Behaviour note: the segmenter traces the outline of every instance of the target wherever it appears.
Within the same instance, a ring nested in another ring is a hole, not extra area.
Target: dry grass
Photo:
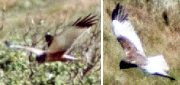
[[[179,69],[180,61],[180,43],[179,45],[180,39],[180,32],[179,34],[180,24],[179,11],[176,11],[179,9],[179,2],[174,0],[173,0],[176,4],[171,7],[167,10],[162,3],[156,3],[160,4],[159,6],[155,5],[156,2],[152,0],[140,0],[142,1],[134,0],[135,1],[127,0],[114,0],[112,1],[104,0],[104,46],[103,44],[104,50],[104,64],[103,62],[104,68],[104,84],[107,85],[161,85],[176,85],[180,83],[180,67]],[[132,22],[140,38],[143,43],[143,46],[147,55],[156,55],[160,53],[164,54],[165,58],[168,63],[170,67],[170,75],[174,76],[177,80],[178,81],[171,82],[170,80],[163,78],[150,75],[144,73],[138,69],[134,69],[120,70],[119,67],[119,62],[121,58],[125,55],[121,47],[117,42],[111,31],[111,13],[116,3],[120,3],[126,8],[128,13],[129,13],[129,18]],[[166,25],[162,16],[163,11],[167,11],[167,13],[169,20],[169,25]]]

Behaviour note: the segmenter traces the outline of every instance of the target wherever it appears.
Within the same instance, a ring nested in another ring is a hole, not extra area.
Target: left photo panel
[[[38,0],[0,0],[0,85],[100,85],[101,83],[101,26],[100,28],[101,22],[101,0]]]

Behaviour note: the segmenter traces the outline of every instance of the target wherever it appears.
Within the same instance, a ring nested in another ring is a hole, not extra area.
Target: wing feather
[[[89,14],[89,15],[83,18],[81,18],[81,17],[76,20],[72,25],[72,26],[76,26],[81,28],[90,27],[95,24],[98,19],[97,20],[95,15],[93,15]]]
[[[126,58],[125,56],[122,60],[124,63],[124,61],[132,64],[142,65],[146,65],[146,62],[147,60],[145,56],[138,52],[137,48],[134,46],[134,44],[129,41],[126,37],[122,36],[121,36],[117,38],[118,42],[120,43],[126,54]]]
[[[113,11],[112,14],[112,30],[114,34],[126,53],[127,57],[126,56],[123,60],[130,62],[134,64],[142,65],[143,64],[147,64],[145,63],[147,59],[146,59],[144,51],[140,40],[138,36],[134,30],[134,28],[130,21],[128,19],[128,15],[125,11],[123,7],[121,5],[117,4],[117,5]]]

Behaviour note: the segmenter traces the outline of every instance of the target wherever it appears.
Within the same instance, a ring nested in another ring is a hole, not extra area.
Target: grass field
[[[180,45],[180,14],[179,16],[180,2],[177,0],[125,0],[104,0],[104,11],[103,16],[104,14],[103,33],[103,39],[104,45],[103,43],[104,52],[103,63],[104,85],[179,85],[180,83]],[[170,69],[169,74],[177,79],[174,81],[173,82],[168,79],[154,76],[144,73],[139,69],[134,68],[132,69],[120,70],[119,67],[119,63],[121,59],[125,54],[116,39],[111,30],[111,15],[112,11],[117,3],[118,3],[122,4],[125,8],[129,15],[129,18],[132,22],[143,44],[144,49],[146,54],[149,55],[156,55],[162,53],[165,57],[166,60],[170,67]],[[168,16],[168,22],[165,21],[163,13]]]
[[[65,85],[92,85],[90,84],[96,85],[100,85],[100,45],[97,43],[100,43],[100,27],[99,22],[94,26],[91,29],[88,33],[84,33],[87,39],[81,38],[78,39],[80,43],[75,42],[73,50],[71,50],[71,54],[73,54],[80,58],[84,58],[82,52],[84,52],[80,44],[90,49],[90,46],[95,43],[99,45],[96,48],[96,52],[94,56],[98,58],[91,62],[93,67],[88,71],[86,75],[82,75],[83,71],[88,68],[89,64],[86,61],[66,63],[56,62],[40,64],[34,61],[34,59],[28,56],[35,56],[27,52],[20,50],[9,49],[4,45],[4,41],[8,40],[12,42],[12,43],[24,45],[31,46],[38,48],[44,49],[46,43],[44,43],[44,33],[49,32],[52,34],[56,34],[55,30],[60,31],[62,26],[71,24],[75,21],[80,17],[84,17],[91,13],[93,15],[97,15],[96,18],[100,20],[100,0],[90,0],[92,1],[84,0],[75,0],[77,1],[71,0],[0,0],[0,85]],[[85,43],[90,42],[90,45]]]

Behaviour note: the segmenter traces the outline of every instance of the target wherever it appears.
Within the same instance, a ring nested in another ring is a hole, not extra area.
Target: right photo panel
[[[180,2],[177,0],[104,0],[103,3],[103,45],[103,81],[104,85],[173,85],[178,85],[180,82],[180,66],[179,68],[180,62],[180,20]]]

